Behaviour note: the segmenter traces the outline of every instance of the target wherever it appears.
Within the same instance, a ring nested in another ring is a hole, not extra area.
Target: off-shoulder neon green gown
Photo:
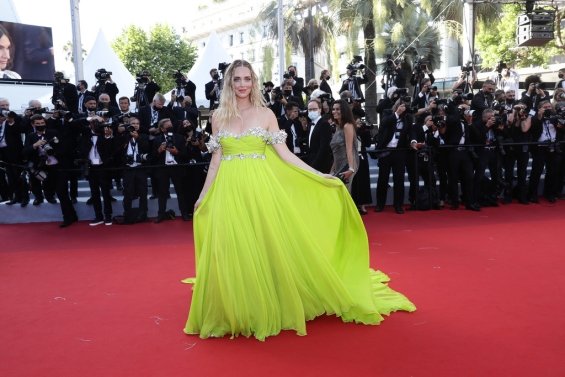
[[[406,297],[387,287],[387,275],[369,268],[369,255],[367,235],[357,209],[341,180],[330,180],[284,162],[270,144],[284,141],[285,131],[273,134],[258,126],[238,135],[221,131],[213,141],[218,149],[221,145],[223,157],[216,178],[194,216],[194,233],[196,256],[196,279],[187,281],[195,283],[189,315],[184,331],[188,334],[199,334],[200,338],[245,335],[262,340],[285,329],[295,330],[299,335],[306,335],[306,321],[323,314],[333,314],[348,322],[353,321],[365,324],[377,324],[383,320],[382,316],[396,310],[414,311],[415,307]]]

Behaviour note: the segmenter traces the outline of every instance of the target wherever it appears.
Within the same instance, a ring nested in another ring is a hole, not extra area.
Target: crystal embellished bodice
[[[271,144],[284,143],[286,139],[286,132],[282,131],[272,133],[261,127],[253,127],[239,134],[223,129],[218,132],[217,136],[211,137],[210,141],[207,145],[210,152],[212,152],[220,148],[222,149],[222,159],[226,160],[252,158],[255,159],[265,159],[264,153],[267,144]]]

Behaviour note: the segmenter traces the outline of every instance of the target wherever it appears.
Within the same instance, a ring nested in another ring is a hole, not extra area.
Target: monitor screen
[[[52,31],[50,27],[23,24],[4,21],[0,21],[0,80],[40,81],[38,82],[53,81],[55,69],[54,61]]]

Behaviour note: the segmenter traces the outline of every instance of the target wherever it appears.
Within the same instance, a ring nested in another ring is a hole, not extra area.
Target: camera
[[[499,61],[495,69],[499,74],[501,73],[503,69],[507,68],[506,62],[505,64],[503,61]]]
[[[107,69],[101,68],[95,72],[95,78],[99,81],[105,81],[109,79],[111,77],[112,73],[112,72],[105,70]]]
[[[472,100],[474,95],[473,96],[473,93],[462,94],[464,93],[460,90],[457,90],[454,92],[456,96],[452,97],[452,101],[457,105],[459,105],[466,101]]]
[[[99,110],[101,111],[96,111],[95,115],[102,117],[107,117],[109,115],[109,111],[107,110]]]
[[[53,138],[49,140],[42,146],[42,150],[44,151],[46,156],[52,156],[56,153],[55,152],[53,145],[59,143],[59,139],[57,137],[53,137]]]
[[[285,79],[289,79],[294,78],[295,74],[294,71],[288,71],[290,72],[286,72],[283,74],[283,78]]]
[[[222,62],[218,64],[218,69],[222,74],[222,75],[224,74],[226,69],[228,68],[231,63],[223,62]]]
[[[351,70],[353,75],[355,75],[357,71],[357,70],[361,70],[365,68],[365,65],[361,63],[363,60],[361,56],[357,55],[355,55],[350,63],[351,64],[348,64],[346,68],[347,70]]]
[[[148,154],[136,154],[135,156],[133,155],[126,155],[126,164],[128,165],[132,165],[136,163],[140,163],[148,160]]]
[[[174,137],[172,132],[167,132],[165,135],[165,145],[167,149],[172,148],[174,148]]]
[[[197,131],[194,131],[191,136],[190,141],[192,143],[198,142],[202,137],[203,136],[201,132]]]
[[[131,125],[127,125],[126,130],[131,133],[136,131],[135,127]]]
[[[427,65],[425,64],[425,60],[422,58],[420,57],[415,61],[414,66],[414,71],[419,74],[427,70]]]
[[[35,114],[41,115],[50,111],[49,110],[47,107],[37,108],[31,107],[27,109],[26,108],[26,113],[30,113],[30,117],[32,115],[37,115]]]
[[[462,65],[461,68],[461,72],[468,74],[473,71],[473,67],[471,62],[469,62],[465,65]]]
[[[139,84],[145,85],[149,83],[150,79],[149,78],[149,74],[147,71],[143,71],[143,72],[137,74],[136,77],[136,82]]]
[[[442,128],[446,126],[446,121],[444,116],[438,115],[434,115],[432,118],[433,123],[439,128]]]

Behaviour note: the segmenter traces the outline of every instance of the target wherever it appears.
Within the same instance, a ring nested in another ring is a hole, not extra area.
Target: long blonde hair
[[[218,108],[214,113],[214,121],[216,121],[221,128],[230,123],[230,121],[237,117],[241,117],[237,108],[236,97],[234,91],[233,77],[235,69],[239,67],[247,67],[250,71],[252,79],[252,85],[250,95],[251,106],[258,108],[266,106],[265,100],[261,92],[258,78],[250,63],[244,60],[234,60],[229,66],[224,74],[223,83],[223,87],[220,98],[220,103]]]

